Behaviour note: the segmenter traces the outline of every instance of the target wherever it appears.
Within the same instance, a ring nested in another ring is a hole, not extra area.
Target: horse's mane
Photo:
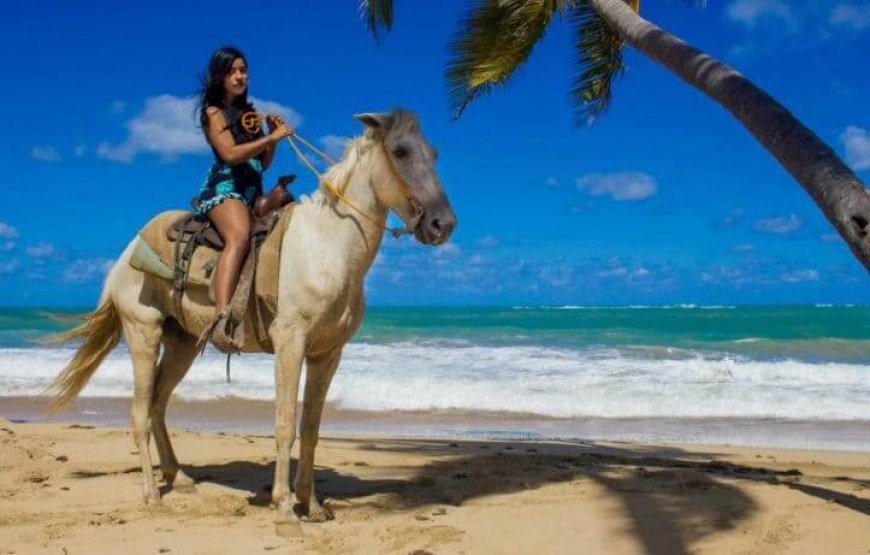
[[[365,135],[353,138],[348,142],[340,159],[323,174],[323,178],[340,191],[344,191],[353,173],[373,144],[372,138]],[[310,197],[303,197],[300,202],[310,202],[322,205],[335,202],[335,197],[328,192],[320,182],[318,188]]]
[[[377,145],[384,141],[386,130],[367,128],[364,134],[351,139],[347,144],[339,161],[328,169],[323,176],[331,185],[340,191],[344,191],[352,174],[373,146]],[[418,117],[414,113],[398,109],[391,112],[390,132],[407,133],[420,133]],[[320,183],[316,192],[309,197],[301,200],[320,204],[333,203],[338,200],[324,188]]]

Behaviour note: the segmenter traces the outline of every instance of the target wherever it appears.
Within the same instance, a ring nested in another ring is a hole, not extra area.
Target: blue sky
[[[210,155],[195,128],[189,99],[212,50],[226,42],[239,46],[249,58],[252,93],[261,109],[283,110],[305,136],[331,148],[360,131],[352,113],[402,107],[418,112],[427,138],[440,150],[439,172],[461,221],[450,246],[434,249],[388,238],[367,282],[370,304],[703,304],[870,302],[868,278],[804,192],[725,110],[631,50],[610,111],[591,127],[576,127],[568,94],[572,73],[571,27],[558,21],[509,86],[474,103],[459,122],[450,121],[443,77],[448,43],[469,2],[397,0],[395,30],[377,45],[364,29],[354,2],[250,2],[248,15],[239,15],[242,4],[219,1],[201,3],[32,2],[7,5],[0,26],[8,86],[0,87],[7,131],[0,136],[3,202],[0,206],[0,305],[92,305],[106,268],[151,215],[188,205],[210,162]],[[697,10],[677,1],[644,1],[644,16],[740,70],[788,107],[843,156],[865,182],[870,178],[870,78],[865,57],[870,48],[870,0],[727,0]],[[270,186],[280,173],[298,172],[297,192],[310,192],[315,183],[284,146],[265,182]]]

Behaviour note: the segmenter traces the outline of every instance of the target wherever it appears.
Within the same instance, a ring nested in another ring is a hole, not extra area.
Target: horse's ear
[[[389,128],[392,121],[392,115],[389,113],[361,113],[354,116],[360,122],[367,127],[373,129],[380,130]]]

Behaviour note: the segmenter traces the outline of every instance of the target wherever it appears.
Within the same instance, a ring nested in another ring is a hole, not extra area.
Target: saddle
[[[277,295],[281,232],[271,233],[276,227],[283,232],[292,214],[294,197],[285,188],[296,176],[290,175],[280,178],[277,186],[267,194],[258,198],[254,206],[249,251],[242,265],[235,290],[228,306],[232,341],[248,351],[272,352],[273,348],[268,333],[268,326],[277,311]],[[155,218],[142,230],[130,263],[133,267],[172,280],[175,312],[181,323],[185,325],[181,301],[186,290],[192,287],[208,287],[208,297],[214,304],[214,270],[224,243],[211,221],[196,218],[192,212],[170,211]],[[236,352],[229,342],[225,343],[218,337],[211,337],[214,346],[225,353]]]

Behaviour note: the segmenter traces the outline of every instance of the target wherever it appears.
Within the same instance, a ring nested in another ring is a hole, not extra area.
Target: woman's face
[[[227,75],[224,77],[223,84],[228,100],[232,100],[240,95],[244,94],[247,88],[248,76],[246,64],[242,58],[236,58],[233,62]]]

